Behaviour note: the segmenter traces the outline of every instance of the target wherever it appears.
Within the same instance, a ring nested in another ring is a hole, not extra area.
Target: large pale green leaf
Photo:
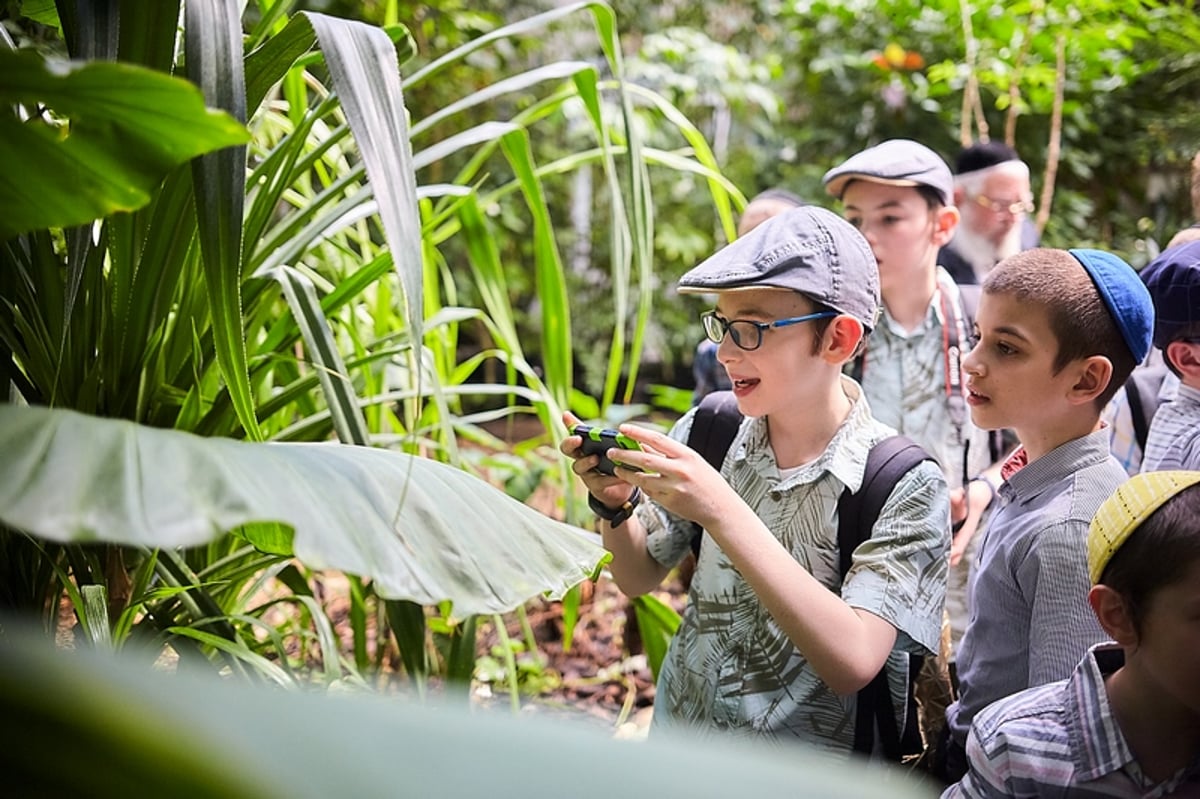
[[[189,82],[131,64],[51,62],[29,53],[0,50],[0,106],[46,106],[69,126],[52,125],[40,119],[20,120],[6,110],[0,117],[0,218],[0,239],[30,230],[84,224],[118,211],[134,210],[148,203],[155,187],[172,168],[199,155],[248,141],[249,132],[230,115],[206,108],[201,93]]]
[[[432,705],[380,695],[329,695],[257,686],[196,673],[160,674],[136,663],[90,651],[60,652],[34,637],[13,639],[0,639],[0,743],[6,756],[4,780],[21,796],[85,796],[97,799],[126,799],[131,796],[210,797],[225,799],[321,799],[325,797],[430,797],[468,799],[484,796],[560,797],[603,799],[618,796],[728,799],[735,796],[910,799],[937,794],[914,783],[905,773],[862,762],[842,763],[798,746],[784,747],[726,738],[702,740],[656,733],[643,743],[614,740],[602,727],[564,716],[514,716],[444,703]]]
[[[202,437],[64,411],[0,405],[0,521],[52,542],[98,541],[155,548],[189,546],[209,542],[234,526],[272,520],[294,528],[294,554],[312,568],[333,568],[373,579],[379,596],[428,604],[452,600],[456,614],[504,612],[543,592],[555,597],[594,573],[608,555],[580,531],[542,515],[467,472],[427,459],[385,450],[328,443],[254,443]]]

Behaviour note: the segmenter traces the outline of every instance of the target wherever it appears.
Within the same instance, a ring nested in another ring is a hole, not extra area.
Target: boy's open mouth
[[[738,378],[730,380],[734,390],[747,390],[757,385],[760,381],[758,378]]]

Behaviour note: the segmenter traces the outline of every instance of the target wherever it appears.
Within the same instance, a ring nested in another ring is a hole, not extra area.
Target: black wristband
[[[642,498],[641,489],[635,486],[630,496],[619,508],[613,509],[605,505],[589,492],[588,501],[589,508],[600,518],[608,522],[612,528],[618,527],[630,517]]]

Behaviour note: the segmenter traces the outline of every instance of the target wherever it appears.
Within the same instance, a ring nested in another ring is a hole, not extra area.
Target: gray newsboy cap
[[[682,293],[701,293],[759,288],[779,288],[800,292],[815,301],[859,320],[867,330],[873,330],[880,308],[879,276],[877,262],[867,242],[855,228],[836,214],[817,206],[802,206],[776,215],[718,251],[682,276],[677,290]]]
[[[932,150],[918,142],[906,139],[891,139],[857,153],[824,175],[823,180],[829,193],[841,199],[848,183],[856,179],[890,185],[912,187],[923,185],[936,189],[945,205],[952,205],[954,187],[952,174],[946,162]]]

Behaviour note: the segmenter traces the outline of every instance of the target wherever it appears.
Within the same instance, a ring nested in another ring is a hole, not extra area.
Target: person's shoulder
[[[938,265],[944,268],[954,281],[959,284],[975,284],[977,281],[973,267],[960,255],[954,247],[954,241],[950,242],[940,248],[937,258]]]
[[[1022,691],[994,702],[978,714],[973,722],[968,750],[973,767],[983,767],[988,773],[988,782],[1011,795],[1019,792],[1018,786],[1028,789],[1045,788],[1059,784],[1065,768],[1069,774],[1075,758],[1073,729],[1067,697],[1067,681],[1063,680]],[[1033,795],[1020,790],[1020,795]]]
[[[1064,679],[1020,691],[990,704],[976,716],[973,725],[978,740],[986,746],[1002,737],[1009,741],[1024,739],[1044,741],[1065,729],[1066,724],[1068,679]]]

